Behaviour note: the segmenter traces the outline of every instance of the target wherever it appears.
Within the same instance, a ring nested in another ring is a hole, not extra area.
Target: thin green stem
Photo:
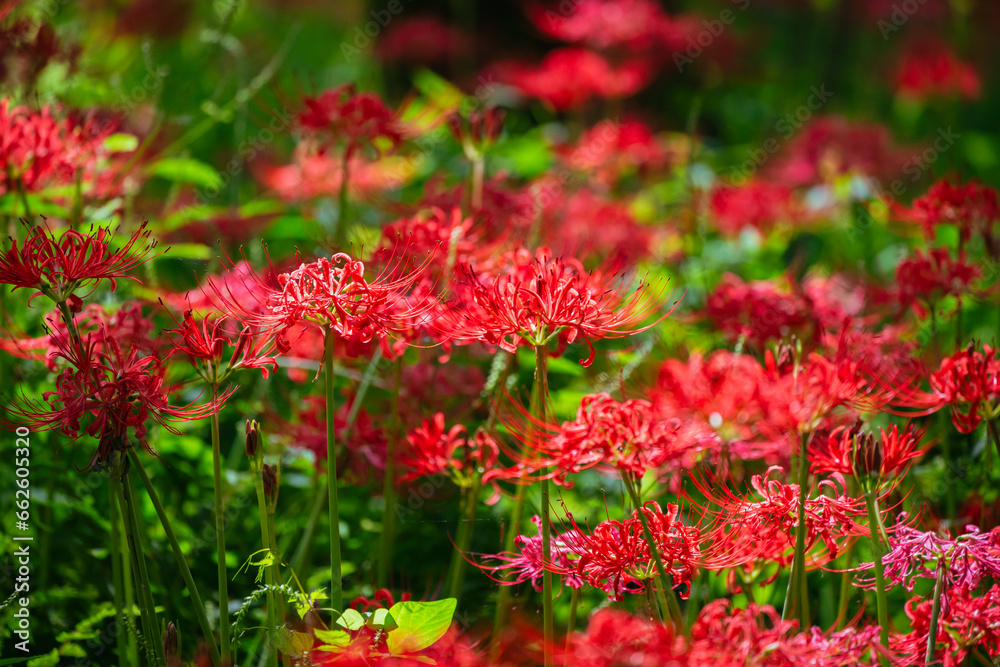
[[[291,569],[296,572],[301,572],[310,554],[320,516],[327,499],[327,495],[325,485],[318,470],[313,477],[313,503],[307,523],[291,562]]]
[[[269,640],[266,648],[268,664],[274,667],[278,664],[277,657],[277,650],[270,639],[277,630],[276,611],[276,605],[274,597],[274,571],[272,565],[265,568],[266,581],[269,587],[266,594],[267,600],[267,633]],[[261,528],[262,546],[268,550],[272,558],[277,558],[276,553],[270,553],[271,543],[268,527],[267,511],[261,470],[255,466],[252,471],[256,493],[258,501],[259,519]]]
[[[678,603],[671,587],[671,578],[667,572],[649,526],[647,517],[642,510],[642,503],[639,491],[635,481],[628,472],[622,471],[621,476],[626,489],[634,505],[643,528],[643,532],[656,566],[656,584],[657,594],[661,605],[678,630],[682,627],[683,620]]]
[[[228,576],[226,560],[225,517],[223,504],[222,465],[219,422],[218,413],[211,416],[211,430],[213,461],[214,507],[216,536],[219,611],[220,615],[219,623],[221,651],[221,664],[226,665],[231,664],[230,629],[228,587]],[[218,384],[211,384],[213,402],[218,400]]]
[[[130,448],[128,452],[129,459],[132,465],[137,471],[144,485],[173,551],[174,556],[190,597],[204,637],[207,643],[213,665],[220,665],[220,655],[217,643],[208,620],[203,602],[192,576],[184,555],[165,510],[147,473],[134,449]]]
[[[496,659],[500,646],[500,638],[505,627],[512,599],[511,586],[501,586],[498,593],[495,612],[494,625],[492,634],[491,659]],[[504,552],[512,552],[514,548],[514,541],[518,533],[523,513],[525,485],[518,484],[515,490],[514,502],[504,537]]]
[[[463,515],[459,521],[456,548],[452,555],[452,559],[449,569],[450,575],[448,579],[450,586],[450,596],[459,601],[463,585],[466,562],[464,556],[469,550],[474,530],[479,497],[481,474],[473,470],[473,483],[465,490],[464,509]]]
[[[937,575],[933,595],[933,601],[928,634],[928,640],[925,655],[925,667],[930,667],[934,662],[935,650],[937,641],[938,629],[938,622],[941,606],[946,568],[945,562],[939,562]]]
[[[108,484],[111,532],[111,551],[113,586],[113,595],[116,613],[116,647],[119,664],[128,664],[129,660],[127,649],[125,624],[123,618],[124,607],[123,592],[122,544],[119,529],[119,515],[117,501],[113,484]]]
[[[875,492],[871,491],[865,494],[869,523],[870,538],[873,555],[873,560],[876,577],[876,590],[877,610],[880,629],[880,642],[888,650],[889,642],[888,608],[885,582],[883,556],[883,547],[879,533],[879,513],[875,496]],[[888,667],[889,663],[888,656],[882,655],[881,660],[882,667]]]
[[[543,651],[545,667],[549,667],[554,664],[553,652],[554,632],[552,574],[547,568],[543,573]],[[540,422],[544,422],[547,415],[548,386],[547,379],[547,350],[545,345],[535,345],[535,383],[536,387],[534,416]],[[544,562],[549,562],[551,550],[551,529],[549,487],[550,483],[547,474],[541,480],[542,557]]]
[[[654,594],[655,585],[647,585],[645,591],[647,603],[652,619],[657,623],[663,623],[663,618],[660,609],[660,605],[657,601],[655,592]]]
[[[800,623],[800,628],[804,629],[809,626],[808,613],[808,596],[805,566],[805,541],[807,529],[805,515],[805,509],[807,497],[808,471],[807,450],[810,434],[802,434],[800,439],[799,466],[799,492],[798,513],[796,529],[796,537],[793,558],[782,616],[785,620],[797,613]]]
[[[338,485],[336,458],[335,402],[334,347],[334,330],[328,327],[325,338],[325,369],[327,452],[329,512],[329,526],[331,557],[331,586],[330,597],[332,607],[339,613],[344,612],[342,585],[341,549],[339,523]]]
[[[277,540],[275,526],[275,517],[274,506],[272,502],[269,506],[267,515],[268,529],[268,533],[270,540],[270,549],[274,557],[274,562],[271,567],[275,586],[281,587],[283,582],[280,570],[280,566],[282,561],[280,552],[277,547]],[[277,607],[277,617],[283,624],[286,618],[285,601],[283,595],[279,594],[276,599]]]
[[[339,190],[338,203],[338,219],[336,232],[335,236],[337,241],[342,244],[347,238],[348,230],[347,226],[348,222],[348,205],[349,163],[349,152],[345,149],[342,159],[341,182]]]
[[[392,421],[387,440],[386,468],[384,472],[383,489],[384,508],[380,549],[378,564],[377,581],[380,587],[387,587],[392,566],[392,562],[396,514],[395,507],[395,462],[397,441],[400,437],[400,422],[399,398],[402,381],[402,356],[396,362],[395,367],[391,408]]]
[[[565,651],[568,657],[571,646],[572,636],[575,631],[576,622],[581,592],[579,588],[571,588],[570,611],[567,626]]]
[[[152,644],[156,665],[165,665],[166,663],[152,596],[145,556],[139,542],[140,531],[136,514],[135,499],[127,472],[122,475],[119,487],[122,511],[126,519],[124,525],[136,579],[141,613],[146,639]]]

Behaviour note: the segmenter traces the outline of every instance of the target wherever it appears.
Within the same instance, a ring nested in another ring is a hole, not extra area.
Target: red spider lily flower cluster
[[[705,312],[715,326],[733,339],[744,337],[750,344],[762,347],[770,340],[777,340],[802,331],[815,322],[808,299],[801,293],[781,290],[775,283],[769,281],[745,282],[735,274],[726,273],[708,298]]]
[[[322,136],[328,140],[343,143],[345,156],[349,159],[357,149],[366,145],[373,145],[380,139],[392,146],[398,145],[402,138],[394,115],[375,93],[357,93],[353,83],[322,92],[317,98],[305,98],[303,102],[305,107],[298,117],[300,124],[306,129]]]
[[[244,369],[259,369],[266,380],[270,370],[276,370],[278,365],[276,359],[268,354],[271,342],[267,337],[257,334],[250,325],[237,326],[236,331],[227,328],[229,318],[222,316],[206,315],[198,319],[190,309],[184,315],[179,327],[164,331],[173,340],[173,347],[167,355],[182,354],[186,355],[207,381],[216,385],[234,371]],[[227,362],[223,360],[228,347],[233,348]]]
[[[544,207],[539,231],[543,242],[554,254],[603,257],[608,265],[629,265],[648,257],[652,240],[651,231],[637,222],[625,203],[605,198],[585,188],[567,195],[559,185],[549,190],[552,195],[549,205]]]
[[[547,249],[541,248],[533,255],[524,248],[513,253],[507,269],[498,275],[481,277],[465,266],[467,279],[460,297],[460,308],[450,324],[454,327],[456,339],[479,340],[513,353],[521,345],[540,346],[557,339],[557,353],[578,339],[587,345],[590,354],[580,363],[588,367],[596,357],[593,340],[629,336],[645,330],[663,320],[669,312],[641,326],[635,326],[651,317],[659,306],[659,295],[650,291],[650,285],[642,283],[630,294],[626,296],[623,277],[615,287],[611,280],[598,273],[587,274],[578,260],[555,259]]]
[[[226,391],[217,398],[199,405],[171,406],[163,379],[161,360],[134,347],[123,350],[118,340],[107,335],[89,336],[82,342],[82,347],[72,344],[68,335],[57,334],[53,338],[59,356],[69,364],[57,377],[55,389],[44,394],[44,403],[24,399],[10,406],[10,413],[34,429],[46,430],[58,427],[63,435],[74,439],[84,433],[100,439],[100,445],[90,462],[90,467],[104,463],[113,449],[123,448],[129,432],[152,453],[146,437],[150,420],[173,432],[177,432],[170,422],[198,420],[217,412],[229,397],[233,390]]]
[[[0,259],[0,283],[36,290],[58,302],[69,300],[77,313],[83,302],[72,293],[80,287],[92,287],[102,280],[108,280],[114,290],[118,278],[136,279],[126,274],[153,257],[166,251],[155,252],[156,240],[151,238],[145,221],[118,249],[113,248],[112,241],[115,233],[108,228],[94,227],[89,235],[70,229],[58,235],[40,226],[31,227],[21,246],[14,240]]]
[[[947,248],[931,248],[925,256],[919,249],[915,251],[914,256],[901,261],[897,267],[896,278],[899,305],[905,309],[915,305],[919,313],[922,317],[940,299],[947,296],[959,297],[970,292],[974,283],[983,276],[979,266],[967,262],[964,253],[955,259]]]
[[[716,569],[741,565],[755,561],[771,561],[785,567],[791,560],[798,522],[799,485],[786,484],[775,478],[783,469],[773,465],[764,475],[753,475],[751,485],[756,495],[739,496],[726,486],[711,484],[696,477],[691,478],[713,507],[704,507],[706,516],[715,515],[710,533],[714,542],[712,552],[706,555],[706,567]],[[864,500],[846,495],[844,479],[834,474],[834,479],[821,481],[818,486],[832,494],[805,499],[806,554],[820,543],[824,548],[810,554],[814,562],[821,563],[835,558],[855,537],[867,534],[867,528],[856,521],[867,513]]]
[[[424,420],[421,426],[411,431],[406,438],[407,448],[399,455],[399,464],[408,471],[400,478],[401,482],[411,481],[422,476],[445,474],[466,485],[471,483],[471,476],[491,469],[496,465],[499,457],[499,448],[493,438],[481,431],[469,439],[465,426],[455,425],[446,430],[444,415],[438,412],[431,420]],[[499,492],[494,483],[494,494],[489,505],[499,500]]]
[[[980,77],[970,65],[960,60],[949,49],[939,46],[927,46],[907,52],[904,56],[897,74],[898,93],[902,96],[919,100],[937,97],[959,96],[969,99],[979,98],[981,90]]]
[[[808,452],[810,470],[817,474],[838,474],[854,476],[875,473],[882,479],[886,480],[894,476],[902,476],[908,469],[912,461],[924,454],[919,445],[924,433],[909,426],[901,430],[894,424],[887,429],[880,427],[878,439],[868,433],[858,433],[857,428],[836,427],[826,434],[817,433],[810,442]],[[860,450],[867,450],[873,453],[876,464],[874,470],[863,470],[858,459]]]
[[[750,604],[744,609],[733,607],[730,600],[712,600],[702,608],[691,629],[690,637],[677,636],[670,626],[612,609],[600,609],[591,617],[586,631],[574,635],[565,648],[565,663],[602,667],[615,667],[626,664],[642,667],[656,667],[660,665],[757,665],[769,667],[791,667],[795,666],[834,667],[869,665],[879,654],[877,625],[859,629],[850,627],[836,632],[824,632],[815,626],[801,633],[796,621],[781,619],[779,613],[769,605]]]
[[[928,239],[935,239],[936,226],[948,224],[957,226],[963,241],[969,241],[975,232],[981,234],[989,245],[992,238],[992,223],[1000,217],[1000,206],[996,189],[974,182],[962,185],[950,179],[943,179],[932,184],[927,192],[914,200],[910,208],[897,207],[897,211],[903,218],[912,220],[922,225]]]
[[[626,118],[620,122],[605,120],[584,131],[575,144],[555,146],[563,163],[571,169],[587,173],[598,184],[610,186],[624,175],[637,170],[642,173],[659,172],[683,156],[682,149],[654,135],[648,126],[639,120]]]
[[[287,333],[294,328],[330,328],[344,339],[355,339],[365,343],[375,338],[381,339],[400,331],[406,331],[425,318],[429,305],[426,299],[418,299],[415,305],[405,292],[414,285],[427,265],[427,261],[410,273],[399,275],[399,265],[393,266],[371,281],[364,277],[365,264],[344,253],[338,253],[329,258],[322,258],[310,263],[302,263],[292,271],[278,274],[274,282],[252,273],[233,274],[240,269],[234,264],[227,280],[218,282],[209,278],[209,288],[222,303],[224,311],[232,314],[267,335],[273,335],[277,352],[286,353],[291,347]],[[242,301],[241,296],[250,296],[250,302]],[[233,278],[240,286],[232,290]]]
[[[749,226],[765,235],[774,226],[783,222],[795,222],[801,215],[792,196],[792,191],[788,186],[761,181],[752,181],[741,185],[717,187],[712,191],[709,203],[709,209],[716,228],[722,233],[728,235],[736,235]]]
[[[701,424],[688,422],[659,413],[650,401],[639,399],[618,401],[604,393],[584,396],[574,420],[563,423],[558,427],[539,422],[522,409],[519,416],[527,421],[528,425],[506,424],[526,448],[524,452],[509,452],[517,464],[510,470],[494,472],[496,476],[531,482],[540,475],[552,478],[562,486],[572,487],[566,476],[597,467],[641,477],[647,470],[658,470],[671,466],[684,468],[691,465],[699,452],[714,446],[718,440]]]
[[[556,568],[561,574],[563,583],[573,589],[580,589],[587,583],[577,571],[577,554],[570,545],[584,538],[576,528],[560,532],[553,531],[550,535],[550,547],[548,560],[544,557],[541,518],[535,515],[532,520],[538,534],[531,536],[520,534],[514,538],[514,545],[517,551],[483,555],[477,565],[485,572],[491,575],[499,574],[502,578],[496,580],[505,585],[518,585],[529,581],[536,592],[542,590],[542,578],[545,572]],[[600,589],[608,592],[608,585],[604,583]],[[546,568],[546,563],[552,564],[553,568]],[[493,562],[500,562],[492,566]]]
[[[991,659],[996,660],[1000,653],[1000,586],[994,585],[980,597],[975,597],[970,589],[961,586],[946,589],[937,628],[931,629],[932,599],[911,598],[906,604],[906,613],[909,618],[912,629],[909,634],[895,634],[891,637],[890,648],[896,659],[896,664],[905,667],[918,667],[925,664],[925,651],[932,632],[935,639],[933,659],[948,667],[955,667],[965,663],[966,656],[975,648],[982,647]]]
[[[552,550],[547,560],[535,540],[520,540],[519,545],[528,549],[516,554],[503,554],[492,557],[506,562],[499,569],[511,569],[519,573],[518,580],[535,579],[534,573],[540,570],[555,573],[572,586],[580,579],[593,587],[607,592],[610,599],[623,600],[625,592],[642,593],[656,574],[655,561],[637,509],[627,520],[604,520],[588,533],[580,529],[571,515],[567,515],[573,529],[560,533],[558,540],[559,548]],[[655,546],[675,587],[688,586],[697,573],[701,554],[702,535],[699,529],[683,524],[678,516],[678,505],[668,504],[663,511],[656,502],[645,502],[641,510],[645,515]],[[687,598],[689,590],[680,592],[682,597]],[[485,569],[499,568],[479,565]]]
[[[904,524],[905,513],[900,516],[900,524],[890,530],[888,550],[881,559],[885,567],[885,579],[891,585],[901,585],[908,591],[912,591],[917,578],[936,579],[940,572],[948,588],[961,587],[969,591],[977,589],[985,578],[1000,579],[1000,527],[984,533],[975,525],[966,526],[965,533],[953,538],[945,537],[933,532],[924,532]],[[859,577],[858,585],[871,589],[875,584],[874,577]],[[870,573],[874,563],[860,563],[854,571]]]
[[[52,115],[52,110],[47,106],[36,112],[22,106],[11,107],[9,99],[0,100],[0,192],[10,192],[19,187],[29,192],[55,186],[72,184],[78,175],[82,180],[95,181],[106,189],[117,176],[110,168],[105,176],[96,172],[98,161],[109,157],[110,152],[103,147],[105,140],[117,130],[117,122],[100,122],[95,116],[57,118]]]
[[[970,343],[968,347],[942,360],[939,369],[930,375],[929,381],[933,394],[927,401],[938,406],[945,405],[950,406],[953,424],[961,433],[972,433],[984,419],[990,420],[995,419],[1000,408],[1000,362],[997,358],[996,349],[984,344],[981,352]]]

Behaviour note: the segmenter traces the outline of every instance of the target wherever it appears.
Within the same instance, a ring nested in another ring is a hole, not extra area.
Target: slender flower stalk
[[[656,585],[658,598],[661,606],[666,612],[671,622],[678,628],[682,626],[683,620],[678,603],[672,591],[670,576],[666,571],[657,545],[649,526],[647,517],[644,511],[636,479],[632,478],[630,473],[622,471],[622,479],[642,525],[644,535],[655,563],[657,580]]]
[[[262,545],[272,559],[277,559],[277,554],[271,551],[272,542],[269,530],[267,504],[264,481],[264,467],[263,463],[264,449],[258,422],[252,420],[247,420],[247,452],[257,498]],[[268,588],[266,595],[267,599],[267,622],[266,641],[268,645],[267,652],[267,662],[270,667],[277,667],[277,650],[273,643],[273,639],[278,628],[274,589],[276,564],[265,567],[265,575]]]
[[[110,551],[112,563],[113,594],[116,613],[116,650],[120,664],[128,664],[129,658],[126,640],[126,631],[123,616],[125,612],[123,592],[124,575],[122,569],[122,542],[119,530],[119,512],[113,484],[108,484],[109,518],[111,529],[111,547]]]
[[[808,473],[809,469],[807,451],[810,434],[802,434],[799,456],[799,489],[798,512],[795,547],[784,607],[782,617],[787,619],[796,612],[799,619],[801,628],[809,627],[808,616],[808,599],[807,582],[805,570],[806,522],[806,509]]]
[[[931,667],[934,661],[938,630],[938,621],[941,608],[942,598],[944,594],[944,584],[946,577],[946,563],[942,560],[938,565],[938,570],[933,595],[933,603],[930,620],[927,645],[925,656],[925,667]]]
[[[876,495],[876,491],[866,491],[865,498],[869,520],[870,538],[876,578],[876,590],[877,610],[880,629],[880,639],[882,646],[888,650],[889,644],[889,631],[888,608],[885,579],[885,567],[882,560],[884,553],[879,529],[880,521]],[[889,667],[889,659],[887,655],[881,655],[880,660],[882,667]]]
[[[335,399],[334,350],[334,330],[327,327],[325,339],[325,366],[324,370],[326,398],[326,419],[328,484],[330,549],[331,557],[331,605],[339,614],[345,611],[343,604],[341,550],[339,522],[338,484],[336,458]]]
[[[221,665],[219,650],[205,611],[205,608],[178,540],[163,506],[149,477],[140,459],[134,449],[130,447],[128,451],[129,462],[136,470],[156,511],[167,538],[169,542],[189,595],[197,618],[209,650],[209,654],[213,665]]]
[[[543,605],[544,661],[545,667],[549,667],[554,664],[553,653],[554,632],[553,609],[552,573],[547,570],[543,573]],[[535,346],[535,382],[537,390],[535,397],[535,416],[540,423],[546,421],[548,397],[547,358],[547,345],[541,344]],[[551,553],[551,530],[549,488],[550,482],[547,475],[541,480],[542,555],[545,560],[549,560]]]
[[[401,421],[399,402],[402,380],[402,358],[398,358],[395,365],[391,411],[392,422],[387,440],[386,467],[384,472],[383,489],[384,509],[377,580],[380,587],[387,587],[392,567],[392,556],[394,539],[396,511],[395,504],[395,495],[396,473],[395,468],[397,443],[400,437]],[[458,597],[453,592],[452,597]]]
[[[214,507],[216,536],[219,608],[220,615],[219,622],[221,653],[221,665],[231,664],[231,648],[229,632],[229,618],[228,577],[226,559],[225,519],[222,492],[222,469],[219,418],[217,412],[211,416],[211,429],[213,464]],[[211,386],[213,401],[217,401],[219,390],[218,383]]]

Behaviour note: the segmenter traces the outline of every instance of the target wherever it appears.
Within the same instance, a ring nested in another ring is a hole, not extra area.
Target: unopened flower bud
[[[490,142],[495,142],[501,133],[505,116],[505,110],[494,107],[492,107],[486,110],[484,127],[486,140]]]
[[[278,476],[276,468],[270,464],[264,464],[262,469],[263,489],[266,496],[271,497],[277,492],[278,482]]]
[[[260,450],[259,443],[258,423],[254,420],[246,420],[246,453],[248,458],[252,461],[256,461]]]
[[[168,661],[176,657],[178,648],[178,641],[177,630],[174,622],[169,622],[167,626],[166,631],[163,636],[162,641],[164,656]]]
[[[475,144],[481,144],[483,132],[483,115],[477,112],[471,112],[468,117],[470,132],[472,139]]]
[[[881,466],[882,458],[879,444],[871,433],[860,433],[856,438],[856,443],[854,459],[854,466],[855,472],[859,475],[869,476],[879,474]]]

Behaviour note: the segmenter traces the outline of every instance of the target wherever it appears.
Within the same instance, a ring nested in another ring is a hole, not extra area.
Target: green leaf
[[[371,615],[367,621],[367,625],[374,629],[393,630],[398,626],[388,610],[384,609],[376,609]]]
[[[351,631],[356,631],[365,626],[365,618],[361,613],[353,609],[347,609],[337,620],[337,624]]]
[[[397,655],[418,652],[432,645],[444,635],[450,626],[457,602],[453,597],[443,600],[431,602],[408,601],[395,604],[389,611],[398,628],[388,633],[387,646],[392,655]]]
[[[293,632],[290,643],[291,648],[291,652],[293,655],[302,656],[307,654],[312,648],[314,644],[314,636],[308,633],[298,632]]]
[[[214,168],[207,164],[191,158],[165,158],[150,165],[148,170],[151,175],[160,177],[173,182],[185,183],[211,189],[221,188],[223,184],[222,178]]]
[[[336,629],[331,630],[315,629],[315,634],[316,638],[326,643],[319,647],[318,650],[327,651],[336,651],[345,648],[350,644],[351,638],[350,634],[344,630]]]
[[[10,658],[4,659],[0,659],[0,667],[5,667],[9,665],[13,665],[22,663],[36,658],[40,656],[28,656],[26,657]]]
[[[123,133],[117,133],[109,136],[103,143],[103,148],[110,152],[130,152],[135,151],[138,146],[138,140],[136,136]]]

